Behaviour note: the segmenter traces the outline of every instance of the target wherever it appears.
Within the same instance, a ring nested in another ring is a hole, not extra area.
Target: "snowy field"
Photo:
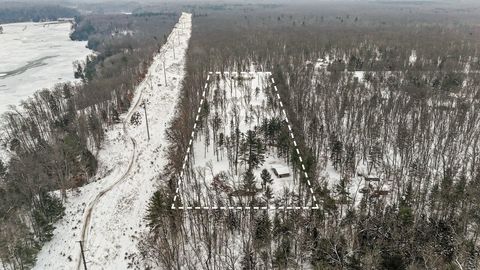
[[[0,114],[6,111],[9,105],[17,105],[37,90],[51,87],[57,83],[74,80],[73,73],[73,61],[78,60],[84,60],[87,55],[93,52],[86,48],[86,42],[75,41],[71,41],[69,37],[72,25],[68,22],[28,23],[20,23],[6,24],[2,25],[4,32],[0,37]]]
[[[176,103],[185,71],[185,56],[191,32],[191,14],[183,13],[168,40],[154,60],[145,79],[137,88],[132,106],[127,114],[121,116],[123,122],[112,127],[107,133],[104,145],[99,154],[99,171],[89,184],[76,191],[70,191],[66,206],[66,216],[56,224],[53,239],[45,244],[38,256],[35,269],[82,269],[79,244],[77,241],[83,240],[88,269],[145,269],[143,265],[138,265],[139,253],[137,246],[140,236],[148,230],[144,220],[148,202],[155,191],[159,175],[166,163],[165,157],[166,143],[165,132],[167,124],[173,116]],[[151,141],[147,139],[142,103],[147,103]],[[129,119],[134,113],[140,113],[142,117],[141,125],[131,125]],[[163,61],[165,61],[168,86],[164,86]],[[175,57],[173,51],[175,47]]]

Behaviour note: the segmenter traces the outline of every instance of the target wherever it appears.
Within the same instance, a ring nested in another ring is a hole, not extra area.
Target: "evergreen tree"
[[[454,193],[452,194],[453,200],[455,203],[452,204],[451,211],[452,213],[456,211],[454,210],[458,208],[463,208],[464,203],[466,196],[466,184],[467,180],[464,174],[459,179],[455,185],[454,189]]]
[[[222,124],[222,120],[219,115],[218,112],[215,112],[211,125],[212,125],[214,136],[214,140],[218,139],[216,137],[218,131]]]
[[[330,157],[333,163],[334,168],[337,169],[341,166],[342,159],[343,153],[343,143],[335,136],[331,136],[334,138],[331,138],[331,157]]]
[[[33,210],[33,217],[35,224],[35,231],[40,241],[45,242],[50,240],[53,236],[53,229],[54,231],[53,223],[55,222],[63,216],[65,208],[63,206],[60,199],[53,196],[48,193],[41,193],[39,196],[39,206]]]
[[[454,176],[452,168],[448,168],[445,172],[442,180],[440,184],[441,211],[444,217],[450,209],[451,205],[457,203],[453,201],[453,184]]]
[[[273,182],[273,179],[271,175],[268,171],[267,169],[263,169],[260,176],[262,180],[262,189],[265,189],[267,183],[270,184]]]
[[[281,129],[281,120],[275,117],[268,120],[265,119],[262,126],[262,130],[264,134],[264,137],[267,142],[271,144],[274,143],[278,136],[279,132]]]
[[[390,270],[402,270],[407,269],[405,265],[404,259],[401,254],[392,254],[385,252],[381,254],[381,269]]]
[[[412,225],[414,220],[414,216],[412,206],[411,208],[413,197],[413,193],[412,182],[409,182],[407,185],[406,191],[400,199],[398,214],[399,218],[403,225]]]
[[[289,155],[290,145],[291,139],[289,134],[285,129],[281,129],[281,130],[277,138],[277,145],[278,155],[281,157],[285,157],[288,161]]]
[[[147,209],[147,214],[145,218],[149,227],[152,229],[163,223],[162,222],[165,217],[171,214],[170,210],[173,199],[170,192],[163,189],[159,189],[161,190],[156,191],[153,196],[150,200]],[[179,197],[176,202],[180,204]]]
[[[269,201],[274,197],[273,194],[272,188],[269,186],[267,186],[265,190],[264,195],[263,195],[265,200],[267,203],[267,205]]]
[[[220,146],[220,148],[224,146],[225,142],[225,140],[224,133],[219,133],[219,138],[217,144],[219,148]]]
[[[256,191],[256,182],[254,174],[249,170],[247,170],[244,175],[244,182],[243,186],[244,190],[249,191]]]
[[[266,246],[270,244],[271,238],[271,234],[272,224],[269,217],[267,212],[265,210],[261,215],[261,216],[256,218],[255,223],[254,238],[255,244],[257,248],[261,248]]]
[[[353,145],[347,145],[346,150],[346,161],[345,159],[346,170],[349,174],[354,175],[355,173],[356,168],[355,149]]]
[[[248,166],[246,170],[251,170],[257,168],[262,165],[265,160],[265,150],[263,144],[259,138],[254,130],[248,130],[245,139],[242,144],[241,150],[242,154],[242,161]]]
[[[244,270],[255,270],[256,268],[256,263],[254,254],[253,250],[248,249],[244,251],[246,252],[245,253],[241,261],[241,269]]]
[[[349,194],[350,194],[348,190],[347,183],[348,180],[344,177],[342,177],[340,181],[336,186],[335,184],[335,190],[338,195],[340,198],[340,202],[344,204],[348,202],[349,198]]]
[[[0,160],[0,178],[5,176],[6,174],[6,168],[2,160]]]
[[[274,265],[278,268],[283,269],[287,269],[291,255],[291,249],[292,249],[291,245],[291,241],[290,237],[283,237],[279,245],[276,249],[274,253]]]
[[[230,232],[232,232],[236,231],[240,229],[240,220],[237,215],[237,213],[233,211],[229,211],[226,217],[226,219],[225,223]]]

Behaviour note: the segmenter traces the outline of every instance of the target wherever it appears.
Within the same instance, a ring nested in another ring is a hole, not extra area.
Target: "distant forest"
[[[10,23],[31,21],[35,22],[46,21],[53,21],[59,18],[66,18],[64,17],[72,18],[77,16],[80,14],[77,10],[57,5],[27,5],[29,6],[21,5],[8,5],[4,6],[0,7],[0,24]]]

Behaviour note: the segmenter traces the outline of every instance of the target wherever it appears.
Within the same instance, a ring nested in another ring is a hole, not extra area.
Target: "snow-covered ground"
[[[254,191],[259,202],[265,202],[261,176],[263,170],[269,172],[273,181],[265,186],[271,189],[273,198],[268,199],[269,208],[293,206],[304,206],[306,202],[302,198],[292,201],[291,196],[285,197],[285,193],[298,192],[300,184],[299,170],[295,171],[287,156],[272,144],[267,146],[262,126],[266,123],[278,123],[279,127],[287,128],[280,106],[281,102],[274,96],[269,77],[271,72],[252,72],[234,73],[230,75],[211,74],[206,88],[205,99],[208,106],[208,116],[205,116],[193,142],[191,167],[182,179],[179,196],[186,207],[200,206],[211,207],[226,205],[230,207],[248,204]],[[254,139],[263,142],[265,160],[252,168],[252,173],[255,178],[255,188],[246,189],[244,180],[248,167],[248,149],[247,138],[250,131]],[[238,130],[238,143],[235,143],[235,130]],[[288,136],[291,145],[294,140]],[[283,175],[278,177],[275,172]]]
[[[51,87],[57,83],[74,80],[73,73],[73,61],[78,60],[84,60],[87,55],[93,52],[86,47],[86,42],[82,41],[71,41],[69,37],[71,26],[70,22],[28,23],[20,23],[6,24],[2,25],[4,33],[0,35],[0,114],[6,111],[9,105],[18,105],[21,100],[25,99],[37,90]]]
[[[7,164],[9,159],[10,159],[10,154],[8,150],[4,146],[3,148],[2,142],[0,139],[0,160],[5,164]]]
[[[165,131],[168,122],[172,117],[185,71],[185,56],[191,32],[191,14],[183,13],[168,40],[154,60],[145,80],[138,86],[133,104],[128,113],[122,116],[125,124],[118,124],[108,131],[104,147],[99,153],[99,171],[93,182],[75,191],[70,191],[66,207],[66,216],[56,224],[53,240],[45,244],[38,256],[35,269],[83,269],[81,262],[79,240],[83,240],[88,269],[128,269],[138,256],[137,244],[140,237],[147,229],[144,219],[148,202],[156,188],[157,178],[166,162],[164,153],[166,144]],[[146,101],[151,140],[147,140],[144,112],[141,104]],[[142,113],[142,121],[139,126],[131,125],[129,119],[136,112]],[[168,86],[165,86],[163,74],[163,64],[165,60]],[[175,58],[173,51],[175,46]]]

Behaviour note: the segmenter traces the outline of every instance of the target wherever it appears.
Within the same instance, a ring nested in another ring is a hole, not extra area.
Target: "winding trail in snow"
[[[81,235],[81,240],[79,241],[85,242],[88,236],[88,230],[93,210],[100,200],[107,192],[111,191],[114,186],[126,179],[129,174],[130,173],[134,163],[136,152],[136,142],[134,138],[130,138],[132,143],[133,147],[132,155],[128,166],[126,172],[118,180],[108,187],[100,192],[89,205],[86,210],[85,215],[82,222],[83,223]],[[82,263],[81,252],[79,256],[77,269],[82,269]]]
[[[158,187],[161,173],[167,162],[165,153],[168,143],[166,131],[169,122],[175,114],[175,107],[177,103],[185,74],[186,54],[191,34],[191,14],[183,13],[167,40],[153,60],[143,81],[137,86],[133,103],[127,114],[121,114],[122,123],[111,126],[104,136],[106,137],[98,156],[99,168],[96,176],[92,178],[90,183],[76,190],[68,190],[68,198],[65,204],[65,216],[55,224],[52,241],[45,243],[38,255],[34,270],[55,269],[84,269],[78,240],[83,241],[88,269],[125,269],[129,268],[146,269],[138,244],[149,229],[144,219],[150,198]],[[143,116],[143,102],[148,107],[148,119],[151,137],[147,138]],[[130,119],[138,112],[141,116],[138,124],[131,124]]]
[[[86,209],[82,222],[82,229],[80,237],[82,242],[86,242],[88,239],[88,235],[93,212],[95,209],[95,207],[100,201],[104,195],[111,191],[117,185],[126,180],[132,171],[136,159],[137,143],[133,137],[129,135],[127,125],[130,121],[133,113],[137,111],[143,99],[143,95],[144,87],[139,87],[139,92],[136,99],[135,104],[129,110],[126,117],[123,121],[122,125],[123,132],[126,140],[130,139],[132,144],[132,151],[130,159],[126,170],[121,177],[112,184],[100,192],[90,203]],[[168,42],[175,42],[174,32],[172,32],[167,39],[167,42],[163,45],[166,47],[170,46],[174,47],[174,43],[173,45]],[[77,269],[82,270],[83,265],[82,255],[80,251],[79,255]],[[180,84],[180,80],[177,80],[176,88],[179,88]],[[179,21],[176,25],[180,24],[180,19]],[[174,48],[173,48],[172,52],[174,53]],[[152,86],[150,83],[149,85],[151,88]],[[149,76],[148,79],[152,79]]]
[[[117,185],[126,179],[131,172],[134,164],[136,153],[136,142],[134,138],[130,137],[131,142],[133,147],[130,160],[127,169],[123,175],[119,179],[109,186],[100,192],[90,203],[86,209],[82,223],[83,223],[81,232],[80,241],[84,242],[87,240],[92,214],[96,205],[98,204],[100,200],[106,193],[110,191]],[[81,257],[81,253],[80,252],[78,262],[77,269],[81,270],[82,268],[83,261]],[[124,120],[124,127],[126,121],[127,121],[131,118],[129,117]],[[126,129],[124,128],[125,135],[127,135]]]
[[[103,190],[91,201],[86,209],[82,222],[82,229],[80,237],[80,241],[84,242],[88,239],[88,235],[92,214],[96,205],[98,204],[100,200],[105,194],[113,189],[117,185],[123,181],[128,177],[132,170],[135,161],[136,153],[136,146],[137,144],[135,139],[129,135],[127,127],[128,122],[130,121],[133,114],[139,107],[141,103],[143,94],[143,87],[138,90],[140,91],[135,102],[134,106],[130,108],[125,119],[123,120],[122,127],[125,138],[125,140],[130,140],[132,144],[132,151],[130,159],[126,170],[120,178],[112,184]],[[83,269],[83,262],[80,251],[77,268],[79,270]]]
[[[120,178],[112,184],[100,192],[90,203],[86,209],[82,222],[82,229],[80,237],[80,241],[85,242],[88,237],[88,233],[91,219],[94,208],[105,194],[113,189],[117,185],[123,181],[128,177],[132,170],[135,161],[136,151],[136,141],[133,137],[129,136],[127,125],[131,118],[133,114],[138,108],[141,104],[143,91],[144,88],[139,88],[140,92],[137,97],[134,106],[130,108],[125,119],[123,120],[122,127],[124,135],[126,140],[130,139],[132,144],[132,151],[130,160],[126,170]],[[82,268],[83,261],[81,257],[81,253],[80,251],[78,262],[77,269],[81,270]]]

